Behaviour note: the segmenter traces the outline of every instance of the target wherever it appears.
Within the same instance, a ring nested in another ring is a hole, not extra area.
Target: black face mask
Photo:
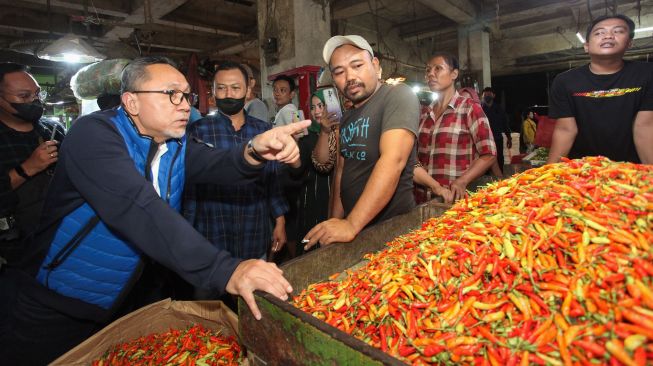
[[[492,96],[488,95],[487,95],[483,97],[484,102],[487,104],[493,103],[492,102],[494,98]]]
[[[41,117],[43,113],[43,107],[42,103],[38,100],[28,103],[10,103],[11,105],[17,112],[13,114],[15,116],[25,121],[34,123],[38,122]]]
[[[227,115],[231,116],[236,114],[241,111],[244,107],[245,101],[245,97],[239,99],[231,98],[215,99],[216,105],[220,111]]]

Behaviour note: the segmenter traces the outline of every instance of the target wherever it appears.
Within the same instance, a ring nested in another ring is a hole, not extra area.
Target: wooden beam
[[[421,3],[427,6],[437,12],[459,24],[470,24],[476,20],[477,13],[474,5],[468,0],[417,0]]]

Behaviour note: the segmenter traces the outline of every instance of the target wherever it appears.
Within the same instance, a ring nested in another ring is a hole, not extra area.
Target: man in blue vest
[[[132,61],[122,73],[121,108],[91,114],[76,121],[60,151],[58,164],[46,202],[39,230],[33,240],[34,255],[22,271],[11,270],[0,277],[0,360],[7,364],[45,364],[79,343],[106,324],[129,293],[141,273],[143,260],[148,257],[169,268],[194,285],[242,296],[257,319],[261,317],[253,296],[255,290],[265,291],[285,300],[292,289],[276,265],[259,260],[239,260],[213,246],[179,214],[184,182],[246,184],[259,179],[266,160],[276,160],[293,165],[298,163],[299,151],[291,135],[310,125],[308,121],[270,130],[231,150],[218,150],[198,141],[186,141],[185,132],[191,106],[197,98],[184,77],[169,60],[161,57],[147,57]]]

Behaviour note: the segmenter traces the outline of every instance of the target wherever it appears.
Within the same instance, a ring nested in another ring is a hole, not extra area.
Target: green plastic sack
[[[76,98],[81,99],[96,99],[99,95],[104,93],[115,94],[120,94],[120,78],[123,68],[132,60],[126,59],[112,59],[110,60],[105,60],[88,65],[79,70],[71,79],[70,86]]]

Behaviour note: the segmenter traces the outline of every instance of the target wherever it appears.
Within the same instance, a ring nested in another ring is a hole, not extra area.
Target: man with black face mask
[[[266,172],[259,181],[243,186],[203,184],[186,187],[183,214],[198,231],[217,247],[228,251],[235,257],[246,259],[264,259],[271,244],[273,253],[280,250],[286,242],[285,221],[284,215],[288,210],[288,206],[282,194],[277,176],[278,163],[267,163]],[[187,129],[188,136],[221,149],[228,149],[247,141],[272,127],[269,123],[250,116],[244,110],[246,94],[249,90],[247,72],[239,63],[225,62],[218,67],[214,76],[213,92],[218,110],[217,114],[197,121]]]
[[[35,79],[29,74],[26,66],[14,63],[0,63],[0,256],[8,260],[10,264],[18,260],[22,255],[21,239],[36,229],[45,195],[58,154],[58,146],[65,132],[64,128],[58,124],[41,118],[44,109],[40,99],[41,89]]]

